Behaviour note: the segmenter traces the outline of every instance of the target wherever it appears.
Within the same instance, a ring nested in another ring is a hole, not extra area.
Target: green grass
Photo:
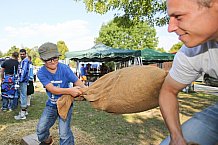
[[[157,108],[144,112],[132,114],[121,115],[117,115],[111,114],[101,111],[96,110],[92,108],[89,102],[85,101],[74,101],[74,109],[72,121],[72,129],[75,136],[76,144],[79,145],[147,145],[155,145],[160,143],[168,134],[168,132],[165,126],[159,111],[159,108]],[[0,144],[4,145],[9,144],[16,145],[20,143],[20,139],[24,136],[34,133],[39,118],[45,105],[47,97],[44,93],[36,92],[32,100],[31,105],[28,109],[29,114],[26,120],[16,121],[13,116],[18,114],[19,108],[12,112],[0,112]],[[218,101],[218,97],[213,95],[209,95],[202,93],[192,93],[190,94],[180,93],[179,98],[181,109],[181,118],[183,122],[189,118],[195,113],[210,105],[217,101]],[[57,144],[58,144],[58,128],[56,123],[55,125],[51,130],[52,135],[54,136]]]
[[[75,106],[74,117],[74,125],[78,127],[82,130],[96,137],[97,142],[104,145],[111,144],[115,145],[132,144],[138,145],[142,142],[153,143],[167,135],[167,132],[163,122],[158,116],[150,118],[142,114],[120,115],[109,114],[104,112],[95,110],[91,108],[88,102],[82,101],[84,102],[76,102]]]

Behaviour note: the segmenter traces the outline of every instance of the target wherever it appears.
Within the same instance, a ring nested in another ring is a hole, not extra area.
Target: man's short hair
[[[12,58],[13,57],[17,59],[19,57],[19,53],[17,52],[13,52],[12,54]]]
[[[20,52],[24,52],[26,55],[26,50],[24,49],[20,49]]]

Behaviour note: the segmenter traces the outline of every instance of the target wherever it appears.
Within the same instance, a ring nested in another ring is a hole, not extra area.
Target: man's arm
[[[179,106],[177,98],[177,96],[181,89],[182,89],[188,85],[182,84],[176,81],[168,74],[162,86],[159,97],[159,103],[162,115],[169,130],[171,139],[170,145],[182,145],[186,144],[186,143],[183,137],[180,125],[179,112]]]

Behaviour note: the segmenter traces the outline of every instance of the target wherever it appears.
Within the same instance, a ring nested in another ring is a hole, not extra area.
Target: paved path
[[[202,91],[209,94],[217,95],[218,97],[218,87],[213,87],[204,85],[194,84],[194,91],[199,92],[197,91]]]

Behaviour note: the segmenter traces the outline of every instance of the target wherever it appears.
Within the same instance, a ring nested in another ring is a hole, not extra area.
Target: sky
[[[70,51],[75,51],[88,49],[94,46],[94,38],[98,37],[98,34],[102,24],[106,24],[108,22],[113,19],[114,12],[109,12],[103,15],[95,13],[88,13],[85,8],[85,4],[81,2],[76,2],[73,0],[39,0],[35,1],[25,0],[9,0],[1,2],[0,8],[0,51],[4,53],[8,51],[13,45],[19,48],[23,48],[27,47],[29,48],[38,47],[42,44],[46,42],[51,42],[56,43],[61,40],[64,41]],[[167,52],[175,43],[179,42],[178,38],[175,34],[167,32],[167,26],[156,29],[159,42],[158,47],[163,47]]]

